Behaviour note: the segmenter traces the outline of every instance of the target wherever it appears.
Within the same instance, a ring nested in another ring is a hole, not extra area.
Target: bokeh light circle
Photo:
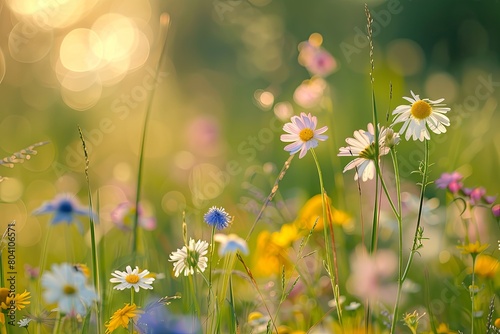
[[[414,75],[422,71],[425,61],[424,53],[421,47],[414,41],[407,39],[397,39],[388,44],[386,54],[388,66],[395,72],[398,74],[406,76]]]
[[[83,111],[95,106],[101,97],[102,93],[102,85],[100,80],[96,80],[91,84],[81,90],[71,90],[66,87],[62,86],[61,89],[61,95],[65,103],[74,110],[78,110]]]
[[[425,95],[435,99],[440,98],[444,98],[447,104],[454,102],[457,98],[459,89],[458,85],[453,76],[447,73],[443,72],[439,72],[433,74],[429,76],[425,83]]]
[[[8,42],[9,52],[13,59],[23,63],[33,63],[38,61],[45,57],[50,51],[53,45],[53,41],[54,39],[52,31],[43,30],[29,21],[21,21],[16,24],[9,34]]]
[[[103,44],[98,34],[90,29],[83,28],[79,28],[73,30],[66,35],[63,40],[60,47],[60,60],[62,65],[67,69],[76,72],[83,72],[97,69],[103,59],[104,53],[104,49]]]

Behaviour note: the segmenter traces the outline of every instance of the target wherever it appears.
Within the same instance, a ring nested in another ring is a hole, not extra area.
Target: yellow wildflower
[[[448,326],[448,325],[444,323],[440,323],[436,330],[437,333],[440,334],[456,334],[456,332],[451,331]]]
[[[301,229],[307,230],[311,230],[317,220],[314,230],[317,231],[323,229],[323,206],[321,196],[322,195],[318,194],[309,199],[300,210],[294,224]],[[327,208],[326,213],[333,224],[340,225],[344,225],[350,221],[350,216],[346,213],[340,210],[335,209],[331,204],[331,199],[327,196],[325,196]]]
[[[110,319],[110,320],[106,325],[106,334],[112,333],[115,330],[120,327],[127,328],[130,320],[135,318],[139,316],[143,311],[137,310],[137,306],[134,304],[131,305],[127,303],[124,307],[116,311]]]
[[[495,277],[499,267],[499,261],[496,259],[488,255],[484,255],[482,254],[477,257],[477,258],[475,262],[474,269],[474,273],[478,275],[479,276],[486,278],[493,278]]]
[[[470,254],[474,257],[489,247],[489,245],[487,244],[482,244],[478,241],[474,243],[465,244],[461,246],[456,247],[462,250],[462,254]]]
[[[271,233],[268,231],[262,231],[257,238],[257,243],[256,252],[254,252],[254,262],[253,273],[257,276],[263,277],[281,273],[283,265],[288,270],[292,266],[288,257],[288,249],[293,243],[301,237],[301,234],[297,227],[291,224],[284,224],[280,231]]]
[[[6,302],[7,303],[2,303],[2,308],[6,309],[10,306],[8,305],[14,304],[16,308],[17,311],[21,310],[31,303],[28,299],[32,298],[31,297],[30,292],[27,292],[26,289],[23,293],[19,294],[17,294],[13,297],[7,297]]]

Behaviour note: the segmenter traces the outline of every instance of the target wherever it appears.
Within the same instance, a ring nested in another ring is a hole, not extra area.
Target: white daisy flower
[[[174,263],[174,268],[173,268],[175,276],[178,277],[182,271],[184,276],[193,275],[195,271],[199,272],[203,272],[207,268],[208,258],[205,256],[208,252],[208,248],[209,244],[205,241],[199,240],[195,243],[194,239],[190,239],[189,242],[188,247],[184,246],[176,251],[171,253],[169,261]]]
[[[369,122],[367,131],[361,129],[354,132],[354,138],[347,138],[346,142],[349,146],[340,148],[338,156],[357,157],[346,165],[343,172],[345,172],[354,168],[357,170],[353,180],[358,180],[359,176],[361,176],[363,181],[372,180],[376,172],[374,162],[375,158],[375,134],[373,125]],[[399,142],[399,135],[390,128],[379,127],[379,157],[388,154],[390,148]]]
[[[301,113],[300,117],[298,116],[293,116],[290,123],[286,123],[283,127],[283,130],[288,133],[281,135],[280,140],[284,142],[293,142],[283,148],[292,155],[300,151],[299,158],[304,157],[308,150],[317,146],[319,141],[324,141],[329,137],[322,134],[328,130],[327,125],[321,128],[316,130],[317,122],[317,118],[309,113],[310,114]]]
[[[57,303],[59,311],[63,314],[76,314],[85,315],[93,303],[97,298],[95,291],[85,283],[87,280],[84,274],[78,271],[71,265],[67,263],[60,264],[62,265],[53,264],[50,271],[45,272],[41,278],[41,283],[44,289],[43,297],[47,303]]]
[[[110,279],[110,283],[120,283],[114,287],[114,289],[121,290],[127,289],[134,288],[135,292],[139,292],[140,288],[147,289],[152,289],[154,288],[150,285],[154,282],[155,278],[151,277],[146,277],[151,274],[148,270],[144,270],[140,272],[138,267],[136,266],[134,270],[132,270],[131,266],[127,266],[124,272],[116,270],[115,272],[110,275],[115,277]]]
[[[420,99],[419,95],[416,95],[411,91],[413,98],[407,97],[402,97],[411,103],[411,105],[400,105],[393,111],[393,115],[397,115],[393,121],[393,125],[399,123],[404,122],[399,132],[401,135],[406,131],[405,139],[407,140],[411,137],[415,140],[423,141],[425,139],[430,140],[430,134],[427,127],[436,134],[445,133],[446,129],[445,126],[450,126],[450,119],[445,115],[450,109],[440,102],[444,102],[443,98],[434,101],[429,99]]]

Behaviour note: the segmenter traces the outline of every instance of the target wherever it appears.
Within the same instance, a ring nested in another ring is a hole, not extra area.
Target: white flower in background
[[[419,95],[416,95],[411,91],[413,98],[407,97],[402,97],[412,104],[410,105],[400,105],[393,111],[393,115],[396,115],[392,125],[403,122],[403,125],[399,131],[400,135],[406,132],[405,139],[409,140],[411,136],[415,140],[423,141],[425,139],[430,140],[430,135],[428,128],[433,132],[438,134],[447,132],[445,126],[450,126],[450,119],[445,115],[450,109],[440,102],[444,102],[443,98],[434,101],[429,99],[420,99]]]
[[[64,263],[60,265],[53,264],[50,271],[46,271],[41,278],[41,283],[44,290],[43,297],[47,303],[57,303],[59,311],[63,314],[78,314],[84,316],[93,303],[98,298],[93,288],[88,286],[86,283],[87,280],[84,274],[76,270],[73,265]]]

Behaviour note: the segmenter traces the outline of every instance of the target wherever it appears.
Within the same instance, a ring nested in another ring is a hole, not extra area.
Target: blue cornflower
[[[232,221],[232,217],[226,212],[224,208],[218,208],[214,206],[212,206],[204,216],[204,220],[208,225],[216,227],[219,231],[229,226],[230,222]]]
[[[63,222],[70,224],[76,221],[79,228],[81,229],[80,222],[76,219],[75,215],[82,215],[89,216],[89,208],[81,206],[78,200],[72,196],[68,194],[58,194],[53,200],[45,202],[40,207],[33,211],[33,215],[37,215],[50,213],[54,213],[51,223],[54,225]]]
[[[245,255],[248,255],[249,252],[247,242],[235,234],[223,235],[225,234],[214,234],[214,241],[220,242],[219,253],[221,257],[229,253],[233,253],[239,251]]]

